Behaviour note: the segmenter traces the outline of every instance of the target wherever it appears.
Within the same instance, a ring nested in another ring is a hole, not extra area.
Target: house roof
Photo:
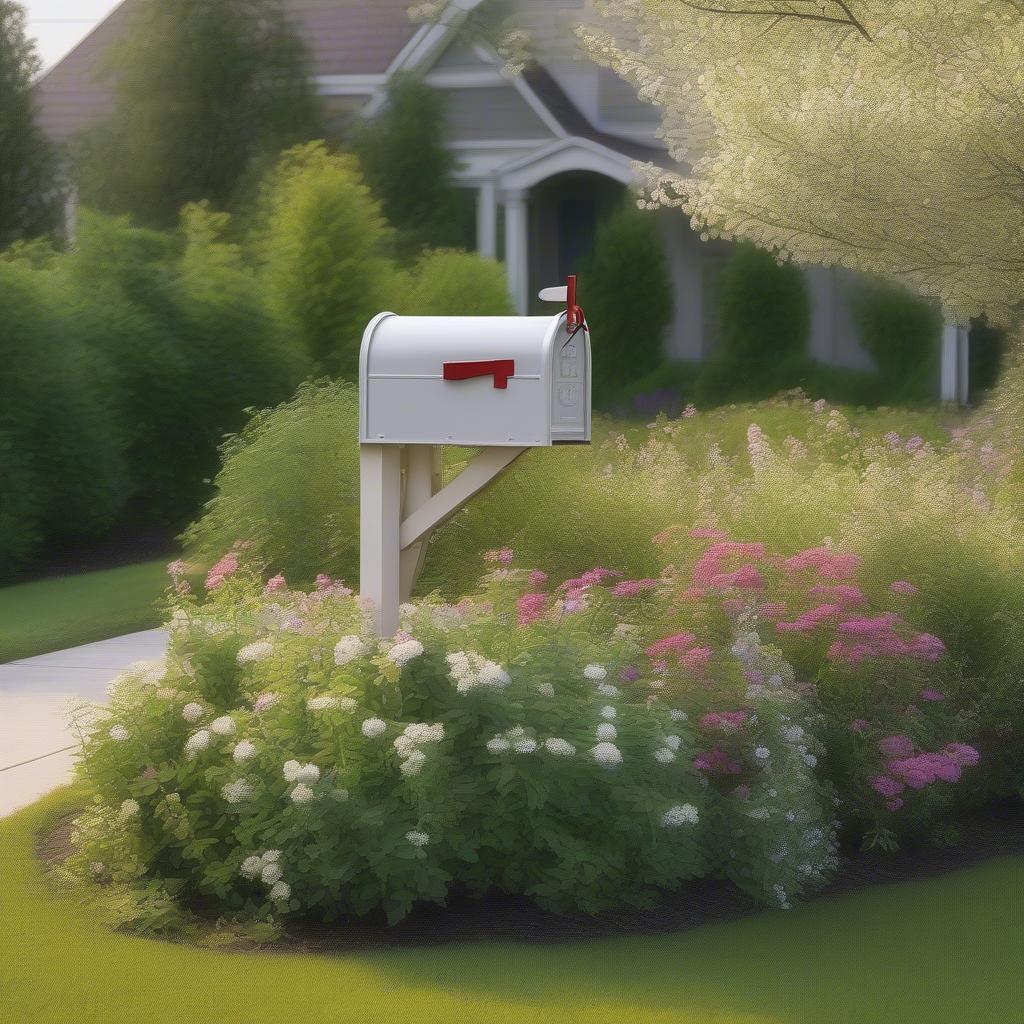
[[[285,0],[285,5],[310,50],[315,75],[383,74],[417,31],[417,26],[408,18],[408,0]],[[41,126],[55,141],[64,142],[92,122],[110,112],[113,106],[112,89],[97,80],[105,55],[111,45],[122,38],[138,0],[125,0],[66,56],[39,78],[35,88]]]

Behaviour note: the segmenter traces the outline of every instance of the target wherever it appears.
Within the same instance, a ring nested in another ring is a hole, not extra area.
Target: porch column
[[[940,400],[944,402],[956,402],[958,398],[959,342],[959,329],[956,324],[947,322],[943,325],[941,343],[940,384]]]
[[[524,189],[507,192],[505,199],[505,257],[508,286],[518,315],[526,315],[529,307],[528,254],[528,216],[527,193]]]
[[[958,332],[958,386],[957,400],[961,406],[965,406],[969,403],[970,374],[969,369],[970,347],[970,332],[968,327],[959,327]]]
[[[477,200],[477,248],[481,256],[497,259],[497,195],[495,183],[491,181],[485,181],[479,186]]]

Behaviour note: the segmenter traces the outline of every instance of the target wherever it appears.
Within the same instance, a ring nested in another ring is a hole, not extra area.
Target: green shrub
[[[666,330],[672,318],[673,294],[663,243],[654,217],[629,203],[622,206],[598,227],[592,253],[580,272],[580,300],[595,331],[593,341],[593,381],[594,403],[604,405],[613,402],[629,385],[654,369],[661,362]]]
[[[423,253],[411,271],[400,280],[389,308],[400,314],[423,316],[505,316],[515,314],[508,291],[504,270],[499,263],[472,253],[455,250],[435,250]]]
[[[262,261],[262,273],[269,303],[294,342],[305,351],[318,368],[350,380],[356,380],[360,342],[366,325],[386,304],[386,297],[393,293],[394,268],[384,254],[389,229],[363,180],[354,157],[330,154],[323,143],[311,143],[286,152],[263,188],[264,222],[255,242]]]
[[[110,526],[124,506],[127,490],[118,425],[108,400],[109,383],[103,362],[62,332],[62,293],[54,275],[19,262],[0,262],[0,382],[0,432],[3,473],[5,484],[25,491],[5,491],[0,571],[9,574],[42,539],[69,540],[95,536]]]
[[[367,182],[375,196],[379,199],[388,222],[396,229],[398,252],[411,256],[424,247],[460,247],[468,243],[467,234],[472,223],[463,196],[466,191],[452,184],[452,175],[458,165],[457,157],[445,145],[446,126],[443,95],[435,89],[409,77],[397,76],[389,82],[386,105],[380,113],[361,127],[354,140],[354,147]]]
[[[873,358],[878,372],[888,383],[887,389],[892,401],[926,401],[935,397],[938,374],[938,361],[942,316],[936,306],[893,285],[883,282],[861,283],[855,292],[852,307],[862,346]]]

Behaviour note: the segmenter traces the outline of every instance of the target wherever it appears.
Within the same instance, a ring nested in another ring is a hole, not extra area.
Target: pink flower
[[[683,632],[665,637],[649,646],[645,652],[651,659],[657,659],[668,654],[675,654],[677,658],[681,658],[697,641],[693,633]]]
[[[559,586],[558,590],[581,591],[593,586],[600,585],[606,578],[620,577],[622,573],[598,567],[584,573],[579,577],[565,581]]]
[[[267,692],[259,695],[256,699],[253,706],[255,712],[261,712],[272,706],[277,702],[278,698],[275,693]]]
[[[623,581],[616,584],[612,591],[612,596],[620,598],[633,597],[637,596],[644,591],[657,587],[658,581],[653,579],[643,579],[641,580],[635,580]]]
[[[889,776],[883,775],[879,775],[871,780],[871,787],[882,796],[890,798],[895,797],[902,793],[905,787],[903,783]]]
[[[859,588],[850,584],[820,584],[811,588],[809,592],[819,598],[848,606],[857,606],[867,604],[869,600]]]
[[[695,527],[689,531],[689,536],[694,539],[700,539],[723,540],[727,538],[728,534],[722,530],[710,527]]]
[[[905,450],[909,453],[915,452],[924,445],[923,439],[919,436],[915,435],[907,440],[905,446]]]
[[[640,672],[634,665],[628,665],[623,668],[618,675],[623,682],[632,682],[640,678]]]
[[[878,749],[884,754],[890,757],[901,758],[908,758],[913,755],[914,747],[912,740],[904,735],[890,735],[878,741]]]
[[[919,589],[910,582],[901,580],[892,582],[889,588],[891,592],[909,596],[913,596],[920,593]]]
[[[528,575],[528,580],[531,587],[537,589],[545,585],[549,578],[547,574],[539,570],[533,570]]]
[[[779,633],[789,632],[811,632],[824,622],[837,619],[842,612],[842,608],[835,604],[823,604],[804,612],[792,622],[777,622],[776,629]]]
[[[919,695],[920,699],[931,702],[937,702],[945,699],[944,695],[941,692],[928,688],[920,690]]]
[[[742,727],[748,716],[747,712],[743,710],[727,712],[707,712],[699,721],[700,727],[705,729],[720,728],[736,730]]]
[[[225,580],[238,570],[238,556],[233,552],[229,552],[222,557],[209,571],[206,578],[205,585],[207,590],[213,590],[222,585]]]
[[[782,564],[790,574],[812,568],[822,579],[841,580],[850,578],[861,563],[861,559],[858,555],[840,553],[826,547],[809,548],[788,559]]]
[[[887,767],[888,771],[899,778],[907,785],[915,789],[921,789],[935,781],[935,775],[927,763],[918,758],[907,758],[890,761]]]
[[[286,588],[286,583],[285,578],[282,574],[278,574],[268,580],[264,588],[264,594],[269,595]]]
[[[166,568],[167,573],[173,578],[182,576],[186,570],[186,565],[184,561],[180,559],[176,559],[168,564]]]
[[[757,611],[760,618],[770,621],[778,619],[785,615],[787,611],[787,607],[785,603],[781,602],[766,602],[758,607]]]
[[[943,749],[943,753],[958,764],[965,767],[972,767],[978,764],[980,757],[979,752],[973,747],[969,745],[958,743],[949,743]]]
[[[867,720],[861,719],[854,719],[849,724],[849,728],[851,731],[859,734],[863,732],[868,728],[870,724]]]
[[[699,586],[712,586],[715,578],[726,575],[725,562],[731,558],[752,559],[762,559],[766,552],[765,545],[761,543],[744,543],[729,541],[720,541],[713,544],[695,565],[693,572],[693,582]],[[751,586],[753,580],[760,581],[760,575],[753,566],[747,567],[755,572],[754,576],[748,575],[742,578],[748,581],[741,585]]]
[[[547,600],[547,595],[540,593],[529,593],[520,597],[517,603],[518,623],[519,627],[526,627],[537,621],[543,614]]]
[[[506,565],[511,564],[514,558],[514,553],[512,549],[506,547],[499,550],[497,555],[497,559],[501,564]]]
[[[741,770],[739,763],[727,756],[723,750],[716,748],[710,751],[700,753],[693,759],[693,765],[697,770],[707,774],[739,774]]]
[[[902,445],[902,440],[899,434],[895,432],[889,432],[884,436],[884,440],[888,443],[890,447],[895,448]]]
[[[684,408],[683,415],[686,418],[691,418],[697,415],[697,409],[693,404],[689,404]]]

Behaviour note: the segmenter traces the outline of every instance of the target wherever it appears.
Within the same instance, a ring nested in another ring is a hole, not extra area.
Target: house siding
[[[512,86],[466,89],[438,89],[444,99],[450,139],[454,141],[482,140],[550,139],[554,134]]]

